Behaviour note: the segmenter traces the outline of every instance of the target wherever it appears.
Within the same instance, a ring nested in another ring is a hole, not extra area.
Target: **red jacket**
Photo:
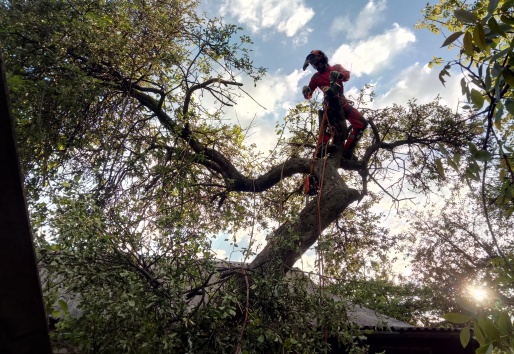
[[[308,86],[311,91],[311,96],[317,87],[324,92],[326,91],[325,87],[328,89],[330,86],[330,71],[337,71],[341,73],[342,78],[337,80],[337,82],[339,85],[339,94],[342,96],[344,93],[344,88],[342,83],[348,81],[350,78],[350,72],[343,67],[341,64],[336,64],[332,66],[328,66],[326,70],[322,73],[316,72],[312,77],[310,81]]]

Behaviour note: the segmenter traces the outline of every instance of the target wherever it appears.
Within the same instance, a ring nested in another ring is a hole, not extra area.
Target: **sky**
[[[395,104],[403,104],[415,97],[419,103],[428,103],[439,95],[448,106],[456,109],[461,96],[460,77],[453,77],[443,86],[437,77],[441,67],[429,69],[427,64],[435,54],[451,60],[456,54],[441,46],[445,38],[434,34],[425,29],[418,30],[413,27],[422,17],[421,11],[428,0],[259,0],[202,0],[201,10],[205,10],[211,16],[221,16],[228,22],[240,25],[253,41],[251,57],[256,65],[267,68],[269,74],[254,88],[249,78],[243,78],[244,87],[259,104],[248,98],[240,100],[235,112],[242,125],[253,123],[256,127],[251,132],[250,142],[258,142],[264,149],[273,147],[275,122],[283,117],[288,108],[304,100],[300,89],[307,84],[314,71],[310,67],[304,72],[302,66],[306,56],[314,49],[320,49],[327,54],[330,64],[340,63],[351,72],[351,80],[345,84],[346,95],[355,94],[367,84],[372,84],[376,97],[370,108],[379,108]]]
[[[242,98],[228,115],[235,114],[243,126],[252,124],[248,143],[256,142],[265,151],[273,149],[276,141],[275,125],[286,113],[289,108],[304,100],[301,91],[314,72],[312,68],[301,71],[305,58],[313,49],[324,50],[331,64],[340,64],[351,71],[351,78],[345,85],[346,96],[356,95],[366,84],[372,84],[376,97],[368,108],[381,108],[395,104],[402,105],[415,98],[418,103],[427,103],[440,96],[441,102],[456,111],[462,98],[459,72],[453,73],[443,86],[438,77],[441,67],[428,68],[428,64],[434,55],[450,60],[455,58],[456,53],[441,46],[445,38],[441,35],[436,35],[425,29],[414,29],[416,23],[422,19],[422,9],[429,3],[434,4],[437,0],[270,0],[202,0],[201,9],[211,16],[222,16],[225,21],[243,27],[243,34],[249,35],[253,41],[251,56],[255,65],[267,68],[268,74],[255,88],[250,80],[243,78],[244,88],[253,98]],[[219,256],[229,256],[229,252],[219,249]]]

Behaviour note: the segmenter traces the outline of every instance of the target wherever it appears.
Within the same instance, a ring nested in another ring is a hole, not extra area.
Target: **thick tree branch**
[[[356,190],[348,187],[337,171],[337,163],[328,162],[323,170],[318,169],[319,174],[324,173],[324,190],[303,209],[298,217],[283,224],[269,237],[267,245],[255,258],[250,265],[250,269],[270,271],[288,272],[299,258],[318,240],[323,230],[336,220],[349,205],[359,199],[360,193]]]
[[[180,138],[186,141],[195,153],[200,154],[205,158],[197,162],[207,167],[212,168],[223,175],[227,183],[227,188],[232,191],[249,192],[261,192],[270,188],[284,178],[300,173],[308,173],[310,168],[311,160],[302,158],[292,158],[287,160],[282,164],[273,167],[266,173],[255,178],[249,178],[241,174],[229,160],[225,156],[214,149],[208,148],[196,139],[187,127],[179,127],[177,123],[160,108],[158,103],[153,97],[138,90],[134,87],[129,86],[131,95],[155,114],[161,123],[171,132],[179,132]],[[191,87],[190,92],[195,91]],[[196,89],[200,88],[199,84]]]

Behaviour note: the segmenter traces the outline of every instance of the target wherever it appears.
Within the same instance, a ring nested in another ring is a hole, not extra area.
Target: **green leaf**
[[[471,100],[476,109],[481,109],[484,103],[484,98],[481,92],[475,89],[472,89],[471,92]]]
[[[67,302],[63,301],[65,300],[59,299],[58,302],[59,306],[65,314],[66,313],[68,312],[68,306]]]
[[[489,343],[487,344],[485,344],[478,348],[475,352],[477,354],[490,354],[492,353],[493,345]]]
[[[502,335],[506,335],[508,336],[512,335],[513,331],[512,324],[509,314],[505,311],[504,311],[499,314],[498,322],[498,326],[500,331]]]
[[[464,50],[465,52],[468,56],[472,56],[474,51],[473,48],[473,42],[472,35],[470,32],[466,32],[464,36]]]
[[[483,331],[478,324],[479,323],[474,322],[473,325],[473,330],[475,337],[479,343],[480,345],[484,345],[486,341],[486,339],[485,335]]]
[[[454,323],[466,323],[472,320],[472,317],[468,315],[460,313],[447,313],[442,316],[446,321]]]
[[[460,83],[461,85],[461,89],[462,95],[470,94],[469,93],[469,89],[465,78],[462,78]]]
[[[448,156],[447,158],[447,162],[454,170],[458,172],[459,171],[459,167],[458,167],[457,163]]]
[[[469,150],[472,155],[478,152],[478,148],[471,142],[466,143],[468,144]]]
[[[488,5],[487,10],[488,14],[492,14],[496,9],[499,3],[499,0],[490,0]]]
[[[480,167],[476,162],[472,156],[472,160],[470,162],[469,160],[468,168],[470,171],[477,174],[481,172],[481,168]]]
[[[491,17],[488,21],[488,26],[493,32],[503,36],[505,36],[505,32],[503,30],[498,24],[498,23],[494,17]]]
[[[461,345],[462,345],[464,349],[469,343],[471,336],[470,332],[470,328],[467,326],[466,326],[461,330],[460,335],[460,339]]]
[[[514,23],[514,19],[512,17],[504,15],[501,15],[500,18],[501,22],[502,22],[509,25],[513,25]]]
[[[510,48],[506,48],[487,58],[487,60],[493,62],[499,58],[503,58],[504,57],[512,51],[512,48],[508,47]]]
[[[492,80],[489,68],[486,68],[486,73],[484,82],[485,84],[485,90],[488,91],[491,89],[492,81]]]
[[[458,31],[458,32],[453,33],[449,36],[446,39],[443,43],[441,47],[444,47],[449,45],[459,38],[463,33],[462,31]]]
[[[457,20],[464,23],[475,23],[478,19],[478,17],[473,13],[469,11],[462,9],[458,9],[454,11],[454,14]]]
[[[468,167],[465,172],[467,178],[477,181],[480,181],[480,179],[476,172],[471,171],[469,167]]]
[[[489,151],[485,150],[479,150],[481,151],[477,151],[473,156],[476,160],[483,162],[486,162],[491,161],[492,157],[492,155]]]
[[[499,105],[498,104],[497,109],[494,115],[495,120],[494,121],[495,126],[497,129],[501,129],[501,126],[503,114],[504,110],[503,111],[503,106]]]
[[[475,27],[473,33],[473,37],[474,41],[477,46],[478,47],[483,50],[487,50],[486,38],[485,37],[484,29],[481,23],[478,23]]]
[[[501,72],[501,73],[505,81],[509,86],[514,87],[514,75],[512,71],[510,69],[506,68]]]
[[[135,301],[133,300],[129,300],[128,302],[129,306],[134,307],[135,305]]]
[[[480,327],[481,328],[482,328],[486,337],[492,341],[497,340],[500,338],[500,334],[499,330],[496,326],[488,317],[482,316],[478,318],[478,323]]]
[[[505,107],[510,114],[513,115],[514,115],[514,100],[510,99],[507,99],[505,102]],[[501,119],[501,116],[500,117]]]
[[[447,150],[445,148],[441,143],[438,143],[438,147],[442,154],[445,154],[443,155],[448,156],[449,154]]]
[[[445,177],[444,168],[443,166],[440,158],[436,158],[438,159],[435,159],[436,166],[439,174],[444,180]]]

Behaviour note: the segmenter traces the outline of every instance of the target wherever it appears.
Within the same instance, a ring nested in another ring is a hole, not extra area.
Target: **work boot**
[[[333,144],[328,144],[328,147],[326,144],[322,144],[320,145],[319,145],[316,156],[317,158],[321,158],[325,157],[326,154],[331,154],[336,152],[337,150],[337,146]]]

